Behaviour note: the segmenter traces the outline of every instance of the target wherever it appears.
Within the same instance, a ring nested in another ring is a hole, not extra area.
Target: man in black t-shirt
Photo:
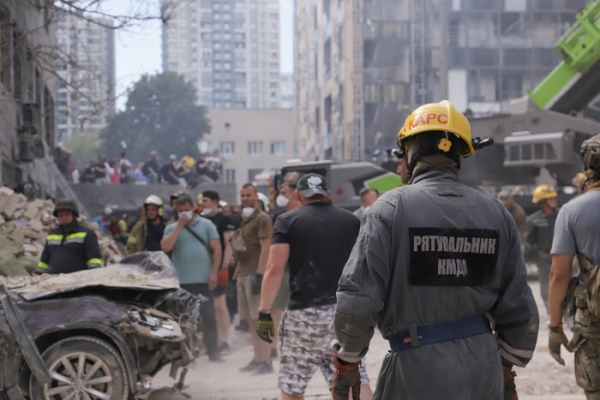
[[[96,176],[95,171],[95,161],[91,160],[88,167],[84,169],[83,173],[80,179],[81,184],[82,183],[95,183]]]
[[[180,183],[179,178],[177,165],[177,157],[174,155],[169,155],[169,162],[161,168],[161,173],[164,180],[170,184],[175,185]]]
[[[338,281],[358,235],[360,220],[347,211],[331,205],[325,179],[321,175],[311,173],[300,178],[297,184],[298,201],[302,206],[279,216],[274,226],[266,272],[263,281],[257,329],[258,335],[269,343],[274,335],[270,311],[279,289],[286,265],[289,260],[291,299],[284,316],[280,332],[285,339],[281,344],[281,362],[278,382],[283,396],[303,396],[308,383],[317,368],[321,369],[330,387],[334,371],[329,344],[336,336],[333,327]],[[370,393],[369,382],[363,362],[361,369],[362,394]]]
[[[142,169],[142,173],[150,180],[150,183],[160,183],[160,169],[158,163],[158,154],[155,150],[150,153],[150,159],[144,165]]]
[[[216,227],[219,234],[223,256],[219,276],[228,278],[229,274],[229,266],[232,261],[233,256],[230,240],[235,229],[228,216],[222,213],[219,209],[219,204],[220,198],[218,193],[214,191],[206,191],[202,193],[202,202],[203,210],[201,214],[203,217],[209,219]],[[213,301],[215,309],[215,315],[217,323],[218,339],[218,347],[221,352],[226,353],[230,351],[228,343],[229,333],[231,320],[226,301],[225,295],[227,284],[223,279],[213,291]]]

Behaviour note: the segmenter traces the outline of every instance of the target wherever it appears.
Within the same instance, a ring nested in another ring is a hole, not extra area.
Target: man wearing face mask
[[[222,253],[218,232],[213,223],[206,219],[198,217],[193,213],[194,203],[189,195],[185,194],[178,197],[176,204],[176,209],[178,213],[178,220],[165,228],[164,236],[161,242],[162,250],[167,253],[172,251],[171,258],[177,272],[181,287],[189,292],[197,295],[201,294],[209,299],[209,303],[201,309],[201,314],[203,326],[203,340],[207,350],[210,361],[222,361],[219,355],[219,350],[217,346],[217,331],[214,308],[212,301],[212,291],[217,285],[217,276],[221,261]]]
[[[525,250],[528,255],[532,255],[536,262],[538,269],[538,277],[540,284],[540,291],[547,311],[549,310],[548,301],[548,286],[550,270],[552,258],[550,253],[554,232],[555,224],[558,212],[557,201],[557,192],[550,186],[545,183],[534,188],[532,202],[539,205],[540,209],[528,217],[525,238]]]
[[[49,274],[69,273],[103,266],[97,238],[93,231],[77,223],[79,214],[76,202],[71,199],[62,199],[57,202],[53,214],[58,219],[59,227],[48,234],[46,243],[36,270],[36,274],[51,273]]]
[[[230,239],[235,229],[228,216],[224,215],[219,208],[220,197],[218,192],[208,190],[202,193],[202,203],[203,209],[200,215],[209,220],[216,226],[220,239],[220,243],[223,255],[220,265],[219,274],[223,273],[224,268],[227,277],[228,275],[228,269],[233,257]],[[230,315],[227,307],[225,294],[227,286],[227,282],[222,282],[225,284],[218,284],[216,288],[212,291],[218,334],[218,348],[222,354],[230,352],[228,342],[230,326]]]
[[[251,183],[247,183],[242,186],[240,193],[242,208],[242,214],[243,218],[241,228],[247,250],[241,253],[235,253],[238,263],[236,267],[238,310],[240,318],[248,321],[254,352],[254,357],[247,366],[240,369],[242,371],[250,371],[256,374],[273,373],[270,355],[270,346],[259,338],[256,331],[261,288],[263,275],[266,267],[272,232],[272,221],[268,214],[257,208],[258,195],[256,187]]]

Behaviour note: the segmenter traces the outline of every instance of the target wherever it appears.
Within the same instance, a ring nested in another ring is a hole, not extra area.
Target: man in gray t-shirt
[[[598,210],[600,206],[600,134],[583,142],[581,153],[589,191],[562,207],[557,217],[551,251],[552,259],[549,288],[550,323],[549,352],[556,361],[564,366],[564,361],[560,356],[561,346],[569,342],[563,332],[562,323],[563,306],[572,272],[572,264],[575,256],[580,253],[587,257],[592,265],[600,265],[600,225],[598,221]],[[584,306],[578,301],[573,331],[576,339],[571,345],[575,348],[575,371],[577,383],[585,392],[587,399],[600,399],[600,359],[595,355],[600,353],[600,321]],[[577,291],[586,290],[581,279]],[[588,272],[583,270],[580,275]]]

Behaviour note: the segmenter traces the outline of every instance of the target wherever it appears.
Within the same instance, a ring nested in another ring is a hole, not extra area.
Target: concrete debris
[[[0,266],[0,276],[25,276],[30,274],[34,271],[45,244],[46,237],[49,231],[57,227],[57,220],[53,217],[54,203],[50,200],[35,199],[29,203],[23,194],[18,194],[8,187],[0,187],[0,258],[3,262]],[[123,254],[111,236],[101,233],[97,224],[91,221],[84,215],[79,215],[79,223],[93,230],[98,237],[104,265],[117,263],[123,258]]]

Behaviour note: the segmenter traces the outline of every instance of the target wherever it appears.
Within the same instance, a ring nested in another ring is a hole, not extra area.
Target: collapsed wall
[[[21,276],[31,274],[35,268],[43,250],[48,232],[57,227],[57,222],[53,215],[54,203],[50,200],[43,200],[37,199],[28,202],[24,195],[16,193],[8,187],[0,187],[0,261],[0,276]],[[81,215],[77,221],[95,232],[98,238],[104,265],[119,262],[123,256],[116,243],[111,237],[100,232],[98,225],[94,222],[89,221],[85,215]]]

